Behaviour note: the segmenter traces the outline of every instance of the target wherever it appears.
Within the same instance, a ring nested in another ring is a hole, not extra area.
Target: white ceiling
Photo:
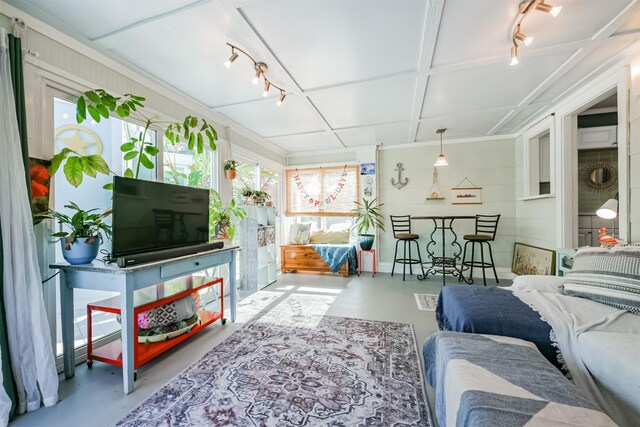
[[[510,35],[517,12],[518,0],[287,0],[8,0],[9,3],[135,68],[141,69],[206,105],[231,120],[292,153],[313,150],[335,150],[379,144],[399,144],[436,140],[436,128],[448,127],[445,139],[510,133],[600,71],[640,48],[640,0],[547,0],[564,7],[558,18],[536,11],[528,16],[521,31],[536,38],[532,46],[520,48],[520,65],[509,66]],[[231,54],[226,42],[234,43],[269,65],[268,77],[288,92],[282,107],[275,106],[276,92],[266,99],[261,96],[262,87],[251,84],[253,69],[249,60],[241,56],[228,71],[221,63]]]

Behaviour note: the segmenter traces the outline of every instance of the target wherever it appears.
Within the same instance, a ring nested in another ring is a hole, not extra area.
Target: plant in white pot
[[[378,228],[385,232],[384,222],[384,218],[380,213],[380,207],[384,205],[382,204],[376,206],[377,198],[370,200],[363,198],[362,202],[354,202],[357,207],[352,210],[354,215],[353,224],[353,228],[355,228],[358,234],[358,242],[362,250],[371,250],[376,235],[366,233],[371,229]]]
[[[105,218],[111,214],[111,209],[106,210],[103,214],[96,213],[97,209],[91,209],[86,211],[79,208],[77,204],[70,202],[65,207],[76,212],[71,216],[50,209],[47,211],[36,216],[40,219],[53,219],[58,221],[62,225],[66,226],[69,230],[56,232],[51,236],[60,238],[63,256],[67,262],[74,265],[91,263],[97,257],[100,244],[103,240],[103,233],[107,238],[111,238],[111,226],[104,222]]]

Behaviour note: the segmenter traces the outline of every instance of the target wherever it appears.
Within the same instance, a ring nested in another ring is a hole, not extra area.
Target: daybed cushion
[[[560,368],[557,356],[557,350],[553,345],[550,337],[551,327],[541,319],[540,315],[519,299],[510,290],[494,287],[484,287],[452,284],[444,286],[440,293],[436,309],[436,319],[441,330],[450,331],[498,335],[519,338],[532,342],[549,361]]]
[[[615,426],[612,420],[599,410],[580,393],[576,386],[545,360],[533,344],[523,340],[499,336],[470,334],[450,332],[440,332],[431,336],[424,344],[423,353],[427,381],[436,391],[436,413],[440,427],[469,426]]]
[[[350,230],[330,231],[319,230],[314,232],[310,236],[310,244],[344,244],[349,243],[350,237]]]
[[[640,315],[640,246],[617,246],[610,249],[604,248],[582,248],[576,253],[572,270],[567,273],[563,289],[564,294],[574,296],[586,298]]]
[[[290,230],[290,244],[309,244],[310,237],[311,223],[296,223],[291,225]]]

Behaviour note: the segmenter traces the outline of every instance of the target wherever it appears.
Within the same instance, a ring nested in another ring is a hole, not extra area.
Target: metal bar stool
[[[485,269],[492,267],[497,284],[499,282],[494,261],[490,242],[495,240],[498,223],[501,215],[476,215],[476,219],[475,234],[464,235],[463,237],[466,242],[464,247],[462,267],[468,267],[470,270],[470,279],[473,284],[473,271],[474,267],[482,269],[483,281],[484,286],[486,286],[486,280]],[[480,245],[480,249],[481,261],[475,261],[475,247],[476,243]],[[484,255],[484,244],[488,245],[490,262],[485,262]],[[470,242],[472,244],[470,261],[466,260],[467,247]]]
[[[410,215],[390,215],[394,237],[397,239],[395,248],[394,261],[391,274],[393,277],[396,263],[403,264],[403,281],[405,281],[406,271],[406,265],[408,264],[410,268],[410,274],[413,275],[412,268],[412,264],[419,264],[422,271],[422,275],[424,275],[424,271],[422,267],[422,261],[418,241],[419,235],[411,233],[411,219]],[[417,255],[417,259],[412,258],[411,247],[412,242],[416,244]],[[398,246],[400,242],[403,242],[403,251],[402,258],[398,258]],[[408,251],[408,258],[407,255],[407,249]]]

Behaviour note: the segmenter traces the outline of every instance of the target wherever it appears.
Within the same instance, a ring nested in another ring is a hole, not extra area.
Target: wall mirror
[[[617,169],[613,164],[602,162],[596,162],[583,166],[580,171],[580,183],[587,189],[594,191],[606,190],[616,186],[617,182]]]

